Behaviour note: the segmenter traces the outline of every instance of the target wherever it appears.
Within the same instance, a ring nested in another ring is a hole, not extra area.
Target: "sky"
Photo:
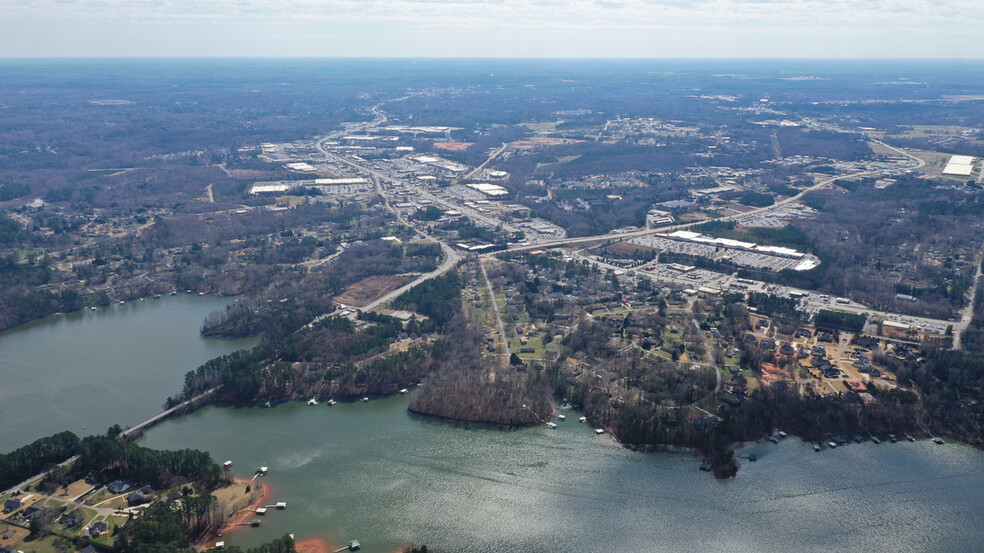
[[[370,57],[741,58],[984,58],[984,11],[978,0],[335,0],[0,0],[0,57]]]

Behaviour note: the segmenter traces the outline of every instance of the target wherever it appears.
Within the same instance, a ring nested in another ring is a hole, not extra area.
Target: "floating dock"
[[[355,551],[361,548],[361,543],[357,540],[351,540],[346,546],[338,549],[333,553],[339,553],[345,551]]]

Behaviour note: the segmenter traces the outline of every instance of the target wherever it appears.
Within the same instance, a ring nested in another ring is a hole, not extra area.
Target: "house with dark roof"
[[[5,513],[9,513],[20,508],[22,506],[22,502],[18,499],[9,499],[4,502],[4,506],[3,511]]]
[[[104,521],[97,521],[90,524],[87,528],[91,537],[97,537],[102,534],[108,532],[108,523]]]
[[[72,527],[82,523],[84,519],[84,515],[80,509],[77,509],[66,514],[59,519],[59,522],[67,527]]]
[[[52,515],[56,513],[56,509],[52,507],[47,507],[39,508],[35,506],[31,506],[21,513],[21,518],[26,521],[30,522],[36,519],[41,519]]]
[[[107,485],[107,489],[111,492],[117,494],[126,492],[127,490],[131,488],[131,485],[121,480],[116,480]]]

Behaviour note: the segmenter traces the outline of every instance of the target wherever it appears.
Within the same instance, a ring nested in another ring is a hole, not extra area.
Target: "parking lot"
[[[754,252],[715,245],[671,239],[658,236],[645,236],[631,239],[629,243],[645,246],[668,252],[700,256],[717,261],[728,262],[747,267],[768,269],[778,271],[785,269],[792,269],[801,263],[803,259],[793,258]]]

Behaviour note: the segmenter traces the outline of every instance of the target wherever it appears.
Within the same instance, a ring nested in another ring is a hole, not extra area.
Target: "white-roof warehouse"
[[[943,171],[943,175],[970,177],[973,171],[974,156],[954,155],[949,160]]]

